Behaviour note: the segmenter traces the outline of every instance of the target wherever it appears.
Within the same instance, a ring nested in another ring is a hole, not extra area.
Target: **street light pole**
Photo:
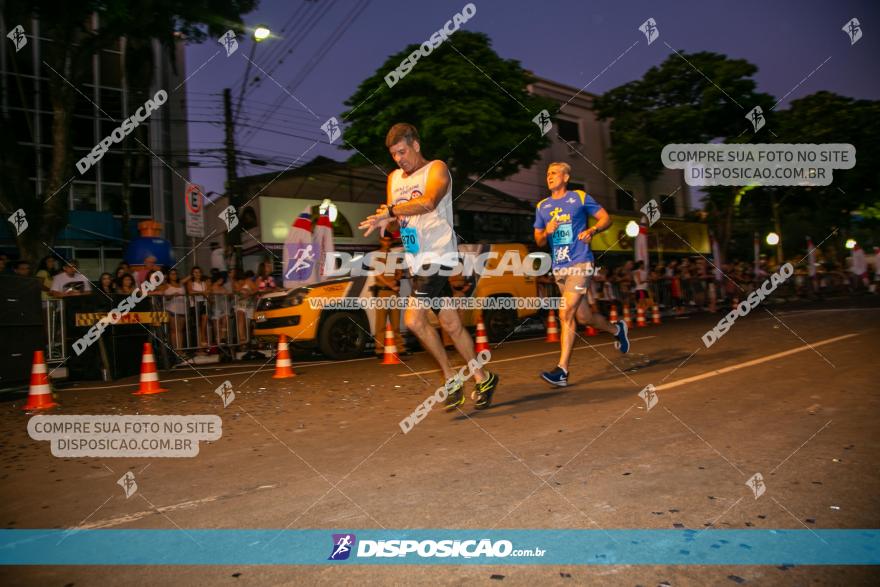
[[[224,139],[227,178],[226,183],[226,193],[228,197],[228,202],[237,212],[241,204],[238,191],[237,176],[237,163],[234,139],[234,125],[231,100],[231,91],[228,87],[223,90],[224,121],[225,141]],[[227,233],[225,242],[233,247],[237,267],[240,263],[241,235],[240,227],[236,226]]]

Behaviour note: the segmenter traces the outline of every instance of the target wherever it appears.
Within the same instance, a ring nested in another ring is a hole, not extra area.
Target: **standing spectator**
[[[138,286],[148,279],[151,274],[160,269],[156,266],[157,258],[151,255],[145,258],[143,268],[134,274],[135,280]]]
[[[632,302],[632,274],[633,262],[628,260],[620,267],[616,270],[616,282],[617,282],[619,298],[624,305],[631,308]]]
[[[124,274],[131,272],[130,265],[125,262],[120,262],[117,267],[115,273],[115,278],[118,279]]]
[[[210,242],[211,254],[211,270],[217,270],[221,275],[226,276],[227,268],[226,256],[223,248],[216,242]]]
[[[0,253],[0,274],[6,273],[7,267],[8,258],[6,254]]]
[[[689,259],[686,257],[681,260],[679,267],[680,295],[683,305],[695,305],[694,299],[693,282],[693,271],[691,263]]]
[[[205,294],[210,290],[210,284],[205,280],[200,267],[194,266],[191,270],[186,286],[187,292],[190,297],[190,307],[194,314],[194,320],[197,330],[197,345],[201,348],[207,348],[208,344],[207,330],[208,310],[207,298]]]
[[[271,260],[266,260],[260,264],[257,274],[256,283],[258,289],[260,293],[267,293],[278,289],[275,281],[272,275],[273,266]]]
[[[37,278],[41,279],[41,283],[42,291],[41,298],[45,307],[49,298],[49,294],[54,276],[58,273],[58,267],[57,260],[51,255],[44,256],[38,265],[38,269],[36,275]]]
[[[695,263],[693,284],[695,305],[700,308],[706,307],[706,292],[713,277],[707,269],[708,265],[705,258],[699,256]]]
[[[226,341],[228,316],[229,316],[229,295],[230,291],[227,288],[227,278],[222,275],[218,275],[211,283],[210,294],[212,310],[211,314],[215,337],[214,339],[217,345]]]
[[[253,278],[255,274],[251,271],[247,271],[242,278],[233,284],[233,288],[236,294],[235,303],[236,322],[237,332],[237,341],[240,345],[249,340],[249,326],[253,317],[253,313],[255,300],[255,296],[257,289]]]
[[[23,277],[30,277],[31,270],[31,266],[29,262],[25,260],[18,260],[14,265],[13,273],[18,276]]]
[[[648,273],[644,266],[644,261],[641,260],[636,263],[632,274],[633,276],[635,287],[635,292],[637,307],[643,307],[647,304],[648,292]]]
[[[667,264],[665,278],[669,286],[672,307],[677,314],[682,313],[682,295],[681,280],[678,271],[678,264],[677,260],[672,260]]]
[[[168,271],[165,283],[161,286],[159,290],[163,296],[164,302],[164,307],[170,318],[171,339],[174,350],[183,348],[185,339],[186,310],[184,302],[185,300],[185,288],[179,277],[179,272],[173,268]]]
[[[864,252],[860,245],[856,244],[852,250],[851,277],[852,290],[855,291],[861,290],[863,286],[867,287],[868,283],[868,263]]]
[[[97,283],[97,290],[101,293],[107,295],[111,295],[115,293],[115,289],[114,280],[113,276],[109,273],[105,272],[106,273],[102,273]]]
[[[76,260],[72,259],[63,266],[63,272],[54,276],[50,288],[50,294],[55,297],[63,297],[81,295],[87,294],[91,292],[91,286],[88,279],[78,271],[78,264]]]
[[[133,292],[137,285],[133,276],[129,273],[124,273],[121,277],[117,279],[116,288],[116,293],[127,296]]]
[[[873,282],[871,286],[871,291],[876,294],[876,293],[880,293],[880,287],[878,287],[878,283],[880,283],[880,247],[876,246],[874,248],[874,273]]]

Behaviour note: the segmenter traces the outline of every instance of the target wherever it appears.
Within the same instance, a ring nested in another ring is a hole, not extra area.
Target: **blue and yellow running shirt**
[[[566,192],[562,198],[556,199],[549,197],[542,200],[537,204],[534,228],[543,230],[554,217],[558,224],[556,230],[548,238],[552,251],[551,257],[554,268],[560,268],[579,263],[592,262],[594,258],[589,244],[579,240],[577,235],[588,228],[589,216],[593,216],[603,207],[590,196],[580,190]]]

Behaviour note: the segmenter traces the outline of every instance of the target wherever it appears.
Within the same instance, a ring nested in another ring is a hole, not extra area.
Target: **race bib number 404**
[[[573,233],[573,229],[572,224],[560,224],[552,234],[552,245],[553,247],[569,245],[572,243]]]

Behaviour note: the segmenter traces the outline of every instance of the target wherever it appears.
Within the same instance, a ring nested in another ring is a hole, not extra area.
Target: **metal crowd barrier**
[[[168,296],[158,293],[149,295],[117,322],[117,327],[124,327],[129,335],[142,334],[153,346],[158,359],[164,357],[167,366],[190,360],[198,352],[223,352],[233,359],[236,352],[249,350],[252,346],[253,312],[256,297],[211,293],[191,295],[185,294]],[[88,296],[79,296],[72,298],[50,298],[44,307],[47,331],[47,364],[62,364],[72,357],[74,342],[128,296],[117,294],[94,293]],[[139,324],[150,332],[144,332],[132,327]]]
[[[45,356],[47,364],[61,364],[67,361],[68,355],[68,350],[65,341],[66,328],[65,323],[65,299],[49,297],[44,303],[45,320],[47,339],[47,346]]]
[[[164,327],[164,336],[167,343],[175,352],[182,355],[212,348],[220,348],[230,350],[239,350],[250,345],[252,339],[254,298],[230,294],[207,293],[191,295],[187,294],[167,296],[160,294],[148,296],[157,311],[168,315]]]

